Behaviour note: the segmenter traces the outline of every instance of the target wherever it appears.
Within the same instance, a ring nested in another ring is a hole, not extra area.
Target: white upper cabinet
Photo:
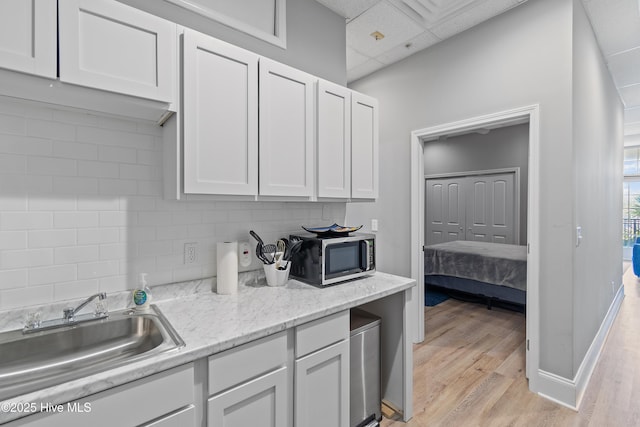
[[[184,152],[184,193],[191,194],[257,195],[258,187],[258,56],[250,52],[191,30],[185,30],[183,41],[183,100]]]
[[[317,145],[317,168],[318,197],[350,198],[351,193],[351,91],[344,87],[321,80],[318,84]]]
[[[163,102],[172,102],[174,97],[175,74],[176,28],[175,24],[113,0],[59,0],[59,64],[61,81]]]
[[[352,158],[351,193],[352,198],[374,199],[378,197],[378,182],[379,178],[378,167],[378,100],[356,92],[352,92],[351,105],[352,116],[351,153]]]
[[[0,5],[0,67],[49,78],[56,78],[56,68],[57,60],[56,53],[57,45],[56,0],[39,0],[35,1],[17,0],[1,0]]]
[[[260,142],[259,155],[259,194],[265,196],[293,196],[312,197],[314,190],[313,180],[314,156],[314,101],[313,97],[315,78],[311,75],[279,63],[260,57],[260,111],[259,138]]]

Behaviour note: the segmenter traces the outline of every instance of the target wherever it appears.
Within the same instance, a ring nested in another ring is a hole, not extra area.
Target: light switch
[[[581,243],[582,237],[583,239],[582,232],[582,228],[581,226],[577,226],[576,229],[576,247],[579,247]]]
[[[371,231],[377,232],[378,230],[378,220],[376,219],[372,219],[371,222]]]

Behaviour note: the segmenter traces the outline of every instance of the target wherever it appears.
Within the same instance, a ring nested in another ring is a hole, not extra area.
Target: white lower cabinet
[[[208,365],[209,375],[209,392],[207,422],[208,427],[239,427],[252,426],[285,427],[289,424],[291,405],[289,404],[290,388],[288,376],[287,331],[266,337],[209,357]]]
[[[287,403],[287,367],[282,367],[275,371],[240,385],[232,389],[217,395],[208,401],[208,427],[222,426],[227,427],[243,427],[247,426],[278,427],[287,425],[287,414],[289,405]]]
[[[295,362],[295,427],[312,427],[337,426],[348,427],[349,413],[349,341],[345,340],[324,349],[311,354]]]
[[[193,364],[181,366],[74,401],[56,407],[60,413],[44,412],[14,421],[8,426],[48,427],[52,426],[81,427],[89,426],[93,427],[132,426],[177,427],[195,426],[195,412],[194,373]]]
[[[295,364],[294,423],[296,427],[334,426],[339,427],[348,427],[349,419],[349,398],[350,354],[349,342],[350,320],[349,309],[296,327],[295,335],[296,341],[295,345],[296,359]]]

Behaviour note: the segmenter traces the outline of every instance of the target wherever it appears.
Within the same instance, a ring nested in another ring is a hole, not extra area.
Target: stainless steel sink
[[[145,313],[126,310],[111,312],[108,318],[91,322],[28,334],[23,334],[23,330],[18,330],[0,333],[0,401],[12,397],[71,380],[76,379],[182,347],[184,343],[180,337],[155,305],[151,305],[150,309]]]

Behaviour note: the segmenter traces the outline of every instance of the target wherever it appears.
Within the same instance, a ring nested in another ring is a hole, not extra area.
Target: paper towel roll
[[[217,245],[217,293],[229,295],[237,293],[238,281],[238,257],[237,252],[238,242],[219,242]]]

